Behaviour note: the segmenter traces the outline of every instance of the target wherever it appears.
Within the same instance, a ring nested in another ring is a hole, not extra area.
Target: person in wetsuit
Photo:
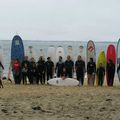
[[[87,69],[88,81],[88,85],[93,86],[94,86],[95,78],[96,69],[96,65],[94,61],[93,62],[93,58],[90,58],[90,60],[87,64]]]
[[[28,59],[28,56],[25,56],[23,61],[22,62],[21,67],[22,65],[22,76],[23,84],[27,84],[27,77],[29,81],[30,77],[30,63]]]
[[[84,84],[84,80],[85,66],[85,62],[83,61],[81,56],[78,56],[78,59],[75,63],[75,68],[77,77],[77,81],[78,80],[80,85],[83,85]]]
[[[103,82],[105,73],[105,70],[102,64],[103,63],[100,63],[98,68],[97,69],[98,81],[98,86],[103,86]]]
[[[39,84],[39,80],[41,84],[45,84],[45,74],[46,70],[45,61],[42,56],[41,56],[38,61],[37,63],[38,75],[37,80],[37,84]]]
[[[63,60],[62,62],[62,58],[63,57],[59,56],[59,60],[56,64],[55,72],[57,72],[57,77],[61,77],[63,72],[64,64]]]
[[[72,78],[73,77],[74,67],[74,62],[72,61],[70,56],[67,56],[67,61],[66,59],[64,66],[65,64],[65,66],[67,77]]]
[[[108,79],[107,83],[108,81],[108,86],[113,86],[114,77],[115,73],[115,65],[111,59],[109,59],[107,65],[107,73]]]
[[[54,67],[54,63],[52,62],[50,57],[48,57],[46,63],[45,62],[46,67],[47,77],[47,82],[48,80],[53,78]]]

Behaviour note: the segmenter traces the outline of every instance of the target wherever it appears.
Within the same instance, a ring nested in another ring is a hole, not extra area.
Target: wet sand
[[[12,84],[9,82],[4,81],[4,89],[0,89],[0,120],[120,120],[120,83],[118,82],[115,83],[114,87],[107,87],[106,85],[102,87],[89,87],[85,85],[84,87],[58,87],[46,85],[16,85]]]

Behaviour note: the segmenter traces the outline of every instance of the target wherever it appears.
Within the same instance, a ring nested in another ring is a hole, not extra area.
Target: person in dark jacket
[[[25,56],[23,61],[22,62],[21,67],[22,65],[22,76],[23,84],[27,84],[27,77],[29,81],[30,77],[30,63],[28,59],[28,56]]]
[[[45,62],[46,67],[47,77],[47,82],[48,80],[53,78],[54,68],[54,63],[52,62],[50,57],[48,57],[46,63]]]
[[[102,64],[103,63],[100,63],[98,68],[97,69],[98,81],[98,86],[103,86],[103,82],[105,73],[105,70]]]
[[[70,56],[67,56],[67,60],[65,62],[65,66],[67,77],[72,78],[73,77],[74,67],[74,62],[72,61]]]
[[[95,78],[96,69],[96,65],[94,61],[93,62],[93,58],[90,58],[90,60],[87,65],[87,69],[88,81],[88,85],[93,86],[94,86]]]
[[[85,62],[83,61],[81,56],[78,56],[78,59],[75,63],[75,67],[77,78],[78,82],[79,80],[80,85],[83,85],[84,84],[84,80],[85,66]]]
[[[40,80],[41,84],[45,84],[45,77],[46,67],[45,69],[46,65],[45,67],[45,61],[42,56],[41,56],[38,61],[37,63],[38,75],[37,79],[37,83],[38,85]]]
[[[113,86],[114,77],[115,73],[115,65],[111,59],[109,59],[107,65],[107,73],[108,79],[107,83],[108,81],[108,86]]]
[[[63,57],[59,56],[59,60],[56,64],[55,73],[57,70],[57,77],[61,77],[63,72],[64,64],[63,60],[62,62],[62,58]]]

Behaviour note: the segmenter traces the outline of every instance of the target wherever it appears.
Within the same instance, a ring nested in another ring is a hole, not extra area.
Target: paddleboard
[[[107,65],[109,59],[111,59],[116,66],[116,55],[115,46],[111,44],[110,44],[107,49],[106,60],[107,64],[106,62]],[[107,85],[109,85],[109,81],[110,82],[108,78],[108,72],[106,68],[106,75]],[[115,75],[115,70],[114,73]],[[114,78],[113,81],[114,83]]]
[[[91,40],[89,40],[87,44],[87,51],[86,49],[87,55],[87,64],[89,62],[90,58],[93,58],[93,61],[96,62],[96,55],[94,42]]]
[[[117,43],[117,48],[116,52],[117,56],[117,68],[119,66],[120,62],[120,38]],[[120,82],[120,69],[118,72],[118,77]]]
[[[47,57],[50,57],[51,59],[54,63],[55,64],[56,63],[55,54],[56,53],[55,48],[52,44],[48,49],[47,53]]]
[[[24,59],[24,49],[23,42],[20,36],[17,35],[13,37],[11,48],[11,61],[15,60],[16,59],[17,59],[22,62]]]
[[[79,83],[76,79],[68,78],[64,79],[64,80],[61,78],[56,78],[48,80],[48,84],[56,86],[78,86],[79,84]]]
[[[97,63],[96,66],[96,71],[99,67],[99,65],[101,62],[104,69],[106,68],[106,61],[105,52],[103,51],[101,51],[98,57]],[[98,79],[98,74],[96,74],[96,85],[98,85],[99,77]],[[105,76],[103,76],[103,82],[104,84],[104,80]]]
[[[65,58],[64,48],[62,46],[58,46],[58,48],[56,50],[56,62],[58,62],[59,58],[59,56],[62,56],[63,62]]]

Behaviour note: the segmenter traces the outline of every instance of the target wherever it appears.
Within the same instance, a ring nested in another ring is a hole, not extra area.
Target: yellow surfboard
[[[104,68],[105,70],[106,66],[106,61],[105,52],[103,51],[101,51],[98,57],[97,63],[96,66],[96,71],[98,68],[100,63],[102,63],[102,65]],[[97,72],[96,75],[96,84],[98,87],[98,79],[99,81],[98,77]],[[103,83],[104,81],[105,75],[104,77],[103,75]]]

